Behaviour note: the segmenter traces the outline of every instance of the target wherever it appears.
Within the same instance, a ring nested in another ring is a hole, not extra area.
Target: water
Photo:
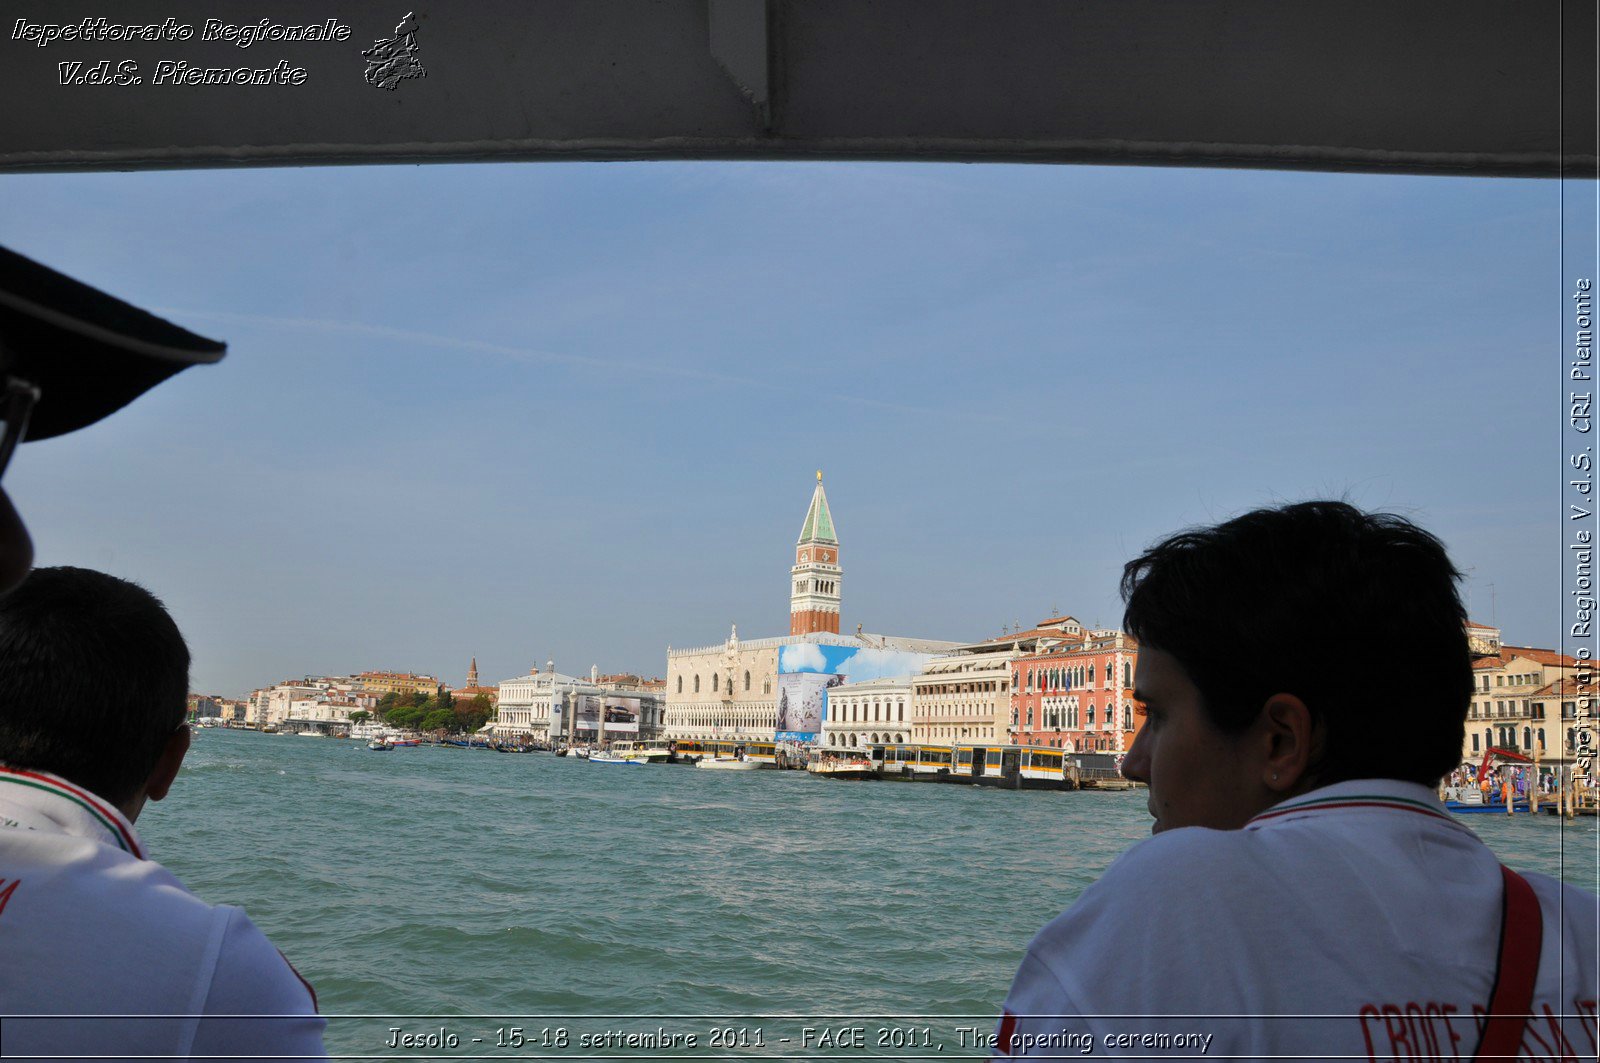
[[[567,758],[426,747],[372,753],[361,743],[210,730],[202,732],[169,799],[147,808],[138,825],[151,853],[208,901],[241,905],[318,989],[331,1051],[370,1058],[465,1057],[476,1035],[486,1058],[530,1058],[539,1046],[488,1050],[511,1019],[532,1038],[561,1016],[964,1015],[991,1025],[1029,938],[1149,829],[1144,792],[1021,793],[974,787],[822,780],[797,772],[707,772],[673,766],[603,766]],[[1596,822],[1482,815],[1463,819],[1509,864],[1595,887]],[[386,1051],[390,1027],[437,1031],[442,1022],[465,1041],[461,1050]],[[978,1056],[949,1040],[953,1019],[943,1022],[947,1057]],[[660,1022],[672,1031],[711,1025],[684,1019]],[[429,1016],[483,1016],[483,1020],[424,1020]],[[399,1014],[415,1020],[337,1018]]]

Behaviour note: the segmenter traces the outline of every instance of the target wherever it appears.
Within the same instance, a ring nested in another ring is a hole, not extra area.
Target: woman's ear
[[[1307,778],[1314,752],[1313,746],[1317,739],[1315,722],[1309,709],[1300,698],[1293,694],[1281,693],[1270,696],[1264,704],[1258,723],[1261,732],[1262,768],[1262,784],[1275,792],[1289,793],[1301,788]]]

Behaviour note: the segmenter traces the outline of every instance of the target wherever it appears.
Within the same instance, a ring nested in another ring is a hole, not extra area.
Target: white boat
[[[878,766],[865,757],[842,758],[838,757],[827,757],[813,760],[806,764],[806,771],[817,776],[844,779],[864,779],[878,777]]]
[[[383,737],[376,737],[367,742],[367,749],[377,751],[388,751],[394,749],[393,744]]]
[[[629,741],[618,741],[610,746],[610,753],[641,763],[668,763],[670,756],[670,751],[665,742],[647,742],[637,743]]]
[[[314,729],[309,729],[298,732],[300,736],[307,737],[327,737],[322,732]]]
[[[594,751],[589,754],[587,758],[590,763],[637,765],[647,764],[646,760],[611,751]]]
[[[730,756],[704,756],[697,761],[695,767],[703,769],[745,771],[759,769],[763,766],[760,762],[746,758],[738,758]]]

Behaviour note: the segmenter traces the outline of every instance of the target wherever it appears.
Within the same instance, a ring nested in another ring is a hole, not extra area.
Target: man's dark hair
[[[15,591],[0,597],[0,761],[10,766],[52,772],[117,805],[133,796],[147,779],[169,737],[185,720],[190,653],[180,632],[160,601],[136,584],[96,571],[71,567],[35,569]]]
[[[1141,642],[1176,658],[1200,692],[1207,715],[1223,733],[1236,734],[1251,725],[1270,696],[1284,692],[1301,698],[1323,730],[1324,741],[1309,770],[1317,785],[1364,777],[1392,778],[1432,785],[1461,762],[1464,726],[1472,691],[1471,661],[1456,581],[1462,578],[1437,538],[1396,514],[1367,514],[1342,501],[1315,501],[1253,511],[1213,527],[1183,530],[1126,564],[1121,583],[1125,628]]]

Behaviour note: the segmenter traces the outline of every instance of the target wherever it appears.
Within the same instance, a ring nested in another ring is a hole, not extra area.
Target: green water
[[[211,730],[202,732],[168,801],[147,808],[138,825],[151,853],[208,901],[242,905],[316,988],[329,1023],[328,1048],[351,1058],[651,1058],[655,1051],[579,1049],[581,1030],[697,1031],[702,1059],[712,1028],[761,1029],[761,1040],[732,1054],[811,1056],[800,1046],[801,1027],[864,1026],[868,1045],[848,1053],[975,1059],[982,1051],[959,1046],[957,1026],[991,1026],[1027,941],[1129,845],[1149,834],[1144,793],[1020,793],[965,786],[824,780],[796,772],[708,772],[674,766],[623,767],[549,756],[424,747],[372,753],[362,743]],[[1507,863],[1595,887],[1595,821],[1563,827],[1554,817],[1466,818]],[[444,1026],[461,1047],[387,1048],[393,1026],[422,1035]],[[871,1044],[883,1037],[914,1042],[913,1047]]]

